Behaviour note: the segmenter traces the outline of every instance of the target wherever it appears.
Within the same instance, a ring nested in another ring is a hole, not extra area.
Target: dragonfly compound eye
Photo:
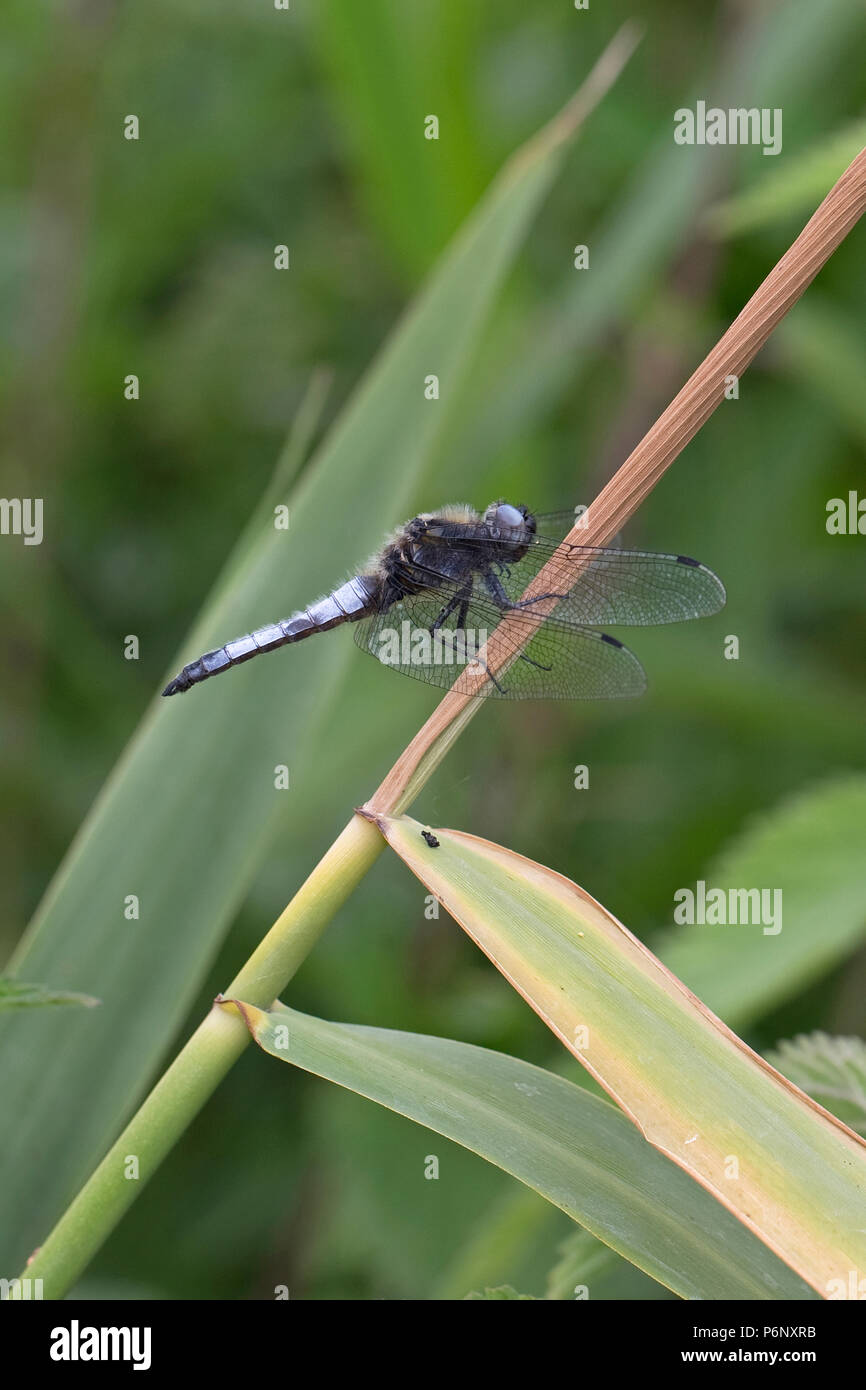
[[[517,530],[522,528],[524,524],[524,517],[519,509],[509,504],[503,503],[497,507],[495,515],[495,524],[505,531]]]

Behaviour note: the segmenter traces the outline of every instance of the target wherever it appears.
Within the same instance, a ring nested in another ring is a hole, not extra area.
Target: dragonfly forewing
[[[723,609],[727,597],[722,583],[710,569],[686,556],[641,551],[571,545],[564,552],[576,565],[575,583],[552,609],[552,616],[560,620],[588,626],[643,626],[667,624],[709,616]],[[536,537],[524,558],[507,569],[501,580],[510,600],[517,603],[530,583],[559,547],[559,543],[546,537]]]

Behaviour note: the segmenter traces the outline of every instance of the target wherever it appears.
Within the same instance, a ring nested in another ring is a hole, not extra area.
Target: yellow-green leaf
[[[438,848],[429,848],[419,823],[405,817],[378,821],[389,843],[549,1026],[634,1121],[649,1141],[693,1176],[821,1294],[828,1296],[866,1273],[866,1144],[783,1078],[730,1031],[618,921],[577,885],[547,868],[485,840],[455,831],[435,829]]]

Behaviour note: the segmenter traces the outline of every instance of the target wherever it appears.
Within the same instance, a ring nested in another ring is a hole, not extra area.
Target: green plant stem
[[[63,1298],[148,1180],[250,1042],[250,1035],[241,1017],[215,1004],[134,1116],[23,1272],[22,1278],[43,1280],[43,1298]],[[225,992],[267,1010],[287,984],[335,914],[384,849],[385,841],[370,822],[354,815]],[[22,1296],[13,1288],[11,1298]]]

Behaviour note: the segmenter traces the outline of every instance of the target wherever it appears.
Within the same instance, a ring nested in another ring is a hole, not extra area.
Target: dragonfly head
[[[503,550],[511,560],[520,559],[526,552],[536,531],[536,522],[534,517],[525,506],[511,504],[503,499],[490,504],[484,513],[483,522],[492,540],[500,542]]]

